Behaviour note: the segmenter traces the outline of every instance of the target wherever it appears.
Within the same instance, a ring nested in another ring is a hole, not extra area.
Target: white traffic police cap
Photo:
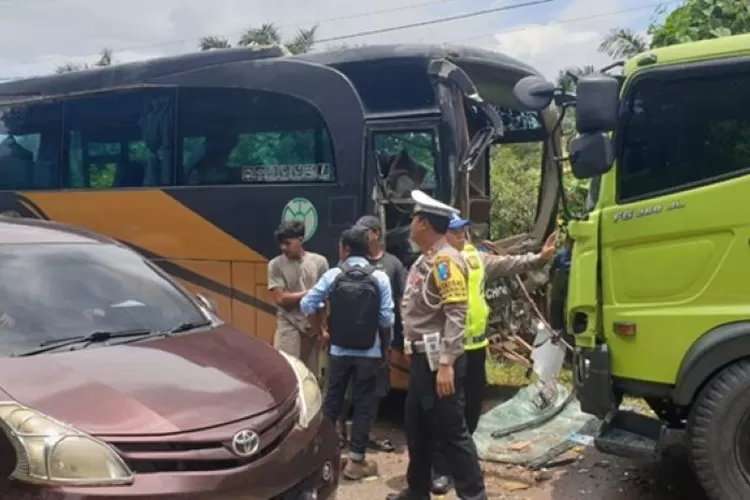
[[[444,217],[449,218],[454,214],[459,214],[459,210],[437,200],[420,190],[415,190],[411,192],[411,197],[415,202],[414,213],[422,212]]]

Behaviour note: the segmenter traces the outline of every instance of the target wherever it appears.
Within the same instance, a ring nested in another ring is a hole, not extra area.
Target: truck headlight
[[[93,486],[130,484],[133,480],[133,474],[120,456],[107,444],[78,430],[22,405],[11,402],[0,402],[0,425],[11,440],[17,453],[17,465],[11,476],[20,481],[58,485],[70,485]]]
[[[297,358],[279,351],[287,360],[291,366],[297,378],[299,392],[298,399],[300,410],[299,425],[306,429],[320,411],[322,406],[322,397],[318,383],[316,378],[303,362]]]

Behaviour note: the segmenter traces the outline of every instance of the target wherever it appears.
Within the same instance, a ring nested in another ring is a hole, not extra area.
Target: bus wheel
[[[699,480],[712,500],[750,499],[750,361],[744,360],[729,366],[716,375],[700,393],[693,406],[688,424],[692,465]]]

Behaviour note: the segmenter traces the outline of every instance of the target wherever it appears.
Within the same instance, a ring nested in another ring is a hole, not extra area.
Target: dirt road
[[[492,464],[483,464],[489,497],[493,499],[512,500],[601,500],[708,500],[690,470],[684,456],[674,455],[658,463],[641,463],[602,455],[591,448],[579,448],[556,460],[569,463],[535,474],[528,471]],[[400,416],[403,410],[400,404],[391,407],[378,425],[378,435],[389,438],[398,450],[394,453],[373,453],[368,456],[379,464],[379,477],[356,483],[342,480],[338,499],[349,500],[382,500],[389,493],[398,491],[405,487],[405,473],[408,460]],[[454,500],[456,495],[450,494],[445,500]]]
[[[675,456],[656,464],[646,464],[604,456],[592,449],[586,449],[581,452],[568,454],[573,462],[567,465],[550,469],[534,475],[527,471],[490,464],[484,464],[488,496],[493,499],[512,500],[576,500],[589,498],[593,500],[680,500],[689,498],[693,500],[707,500],[689,469],[684,457]],[[399,429],[380,429],[380,435],[387,435],[397,446],[397,451],[391,454],[374,453],[369,456],[378,463],[380,469],[378,478],[355,483],[342,480],[338,498],[345,500],[383,500],[387,494],[402,489],[405,485],[407,458],[403,438]],[[456,495],[450,494],[445,500],[454,500]]]

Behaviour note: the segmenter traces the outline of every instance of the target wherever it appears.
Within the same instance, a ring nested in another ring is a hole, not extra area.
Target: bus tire
[[[688,433],[692,466],[699,480],[711,500],[743,499],[750,498],[750,360],[742,360],[723,369],[703,388],[692,407],[688,423]]]

